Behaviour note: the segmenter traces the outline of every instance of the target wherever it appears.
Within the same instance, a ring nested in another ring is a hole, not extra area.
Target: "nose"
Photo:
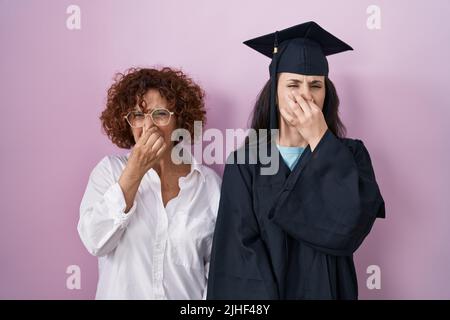
[[[146,130],[147,130],[154,126],[155,126],[150,116],[148,115],[147,114],[144,120],[144,124],[143,127],[140,128],[141,131],[140,134],[143,134],[145,129]]]
[[[155,125],[152,120],[150,115],[146,115],[144,122],[146,124],[144,124],[146,128],[150,128],[154,126],[155,126]]]
[[[300,94],[304,99],[308,101],[312,99],[312,96],[311,91],[308,84],[307,85],[306,80],[300,87]]]

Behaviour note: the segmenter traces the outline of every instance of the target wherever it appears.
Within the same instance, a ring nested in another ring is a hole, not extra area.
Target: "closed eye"
[[[298,85],[288,85],[288,88],[298,88]],[[321,88],[321,86],[319,85],[312,85],[311,88]]]

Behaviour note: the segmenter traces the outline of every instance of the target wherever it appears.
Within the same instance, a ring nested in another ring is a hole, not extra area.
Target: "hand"
[[[309,143],[312,152],[313,151],[327,130],[328,127],[321,109],[314,103],[313,99],[307,101],[301,96],[292,91],[290,95],[287,98],[287,106],[280,106],[280,114],[290,125],[295,127],[303,138]]]
[[[149,129],[145,127],[143,128],[143,132],[134,146],[128,161],[126,170],[133,176],[143,177],[148,170],[154,166],[161,157],[167,147],[162,134],[158,127],[154,126]]]
[[[162,135],[157,127],[153,127],[149,129],[144,128],[142,134],[139,138],[131,153],[126,166],[118,182],[123,192],[126,204],[125,213],[127,213],[131,208],[141,181],[146,172],[155,165],[155,163],[159,160],[166,149],[166,144]]]

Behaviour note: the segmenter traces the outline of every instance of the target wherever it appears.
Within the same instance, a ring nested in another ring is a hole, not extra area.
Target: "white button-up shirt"
[[[164,208],[162,199],[160,178],[155,170],[151,169],[146,173],[141,182],[132,207],[128,213],[124,213],[126,204],[122,190],[118,183],[119,178],[126,165],[130,153],[122,156],[107,156],[100,161],[90,175],[88,185],[81,203],[78,230],[81,240],[91,254],[98,256],[99,276],[96,299],[205,299],[212,240],[219,202],[221,179],[213,170],[197,163],[194,158],[190,173],[185,177],[179,178],[180,191],[177,197],[170,200]]]

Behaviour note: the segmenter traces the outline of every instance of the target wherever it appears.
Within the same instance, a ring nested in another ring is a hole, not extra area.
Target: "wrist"
[[[320,142],[325,134],[327,130],[327,128],[323,129],[325,130],[322,130],[321,134],[320,134],[309,141],[309,146],[310,144],[311,151],[315,151],[314,150]]]
[[[132,183],[136,182],[140,182],[140,181],[143,177],[145,174],[145,172],[141,172],[141,171],[136,169],[131,166],[129,166],[127,165],[122,173],[121,179],[124,179]]]

